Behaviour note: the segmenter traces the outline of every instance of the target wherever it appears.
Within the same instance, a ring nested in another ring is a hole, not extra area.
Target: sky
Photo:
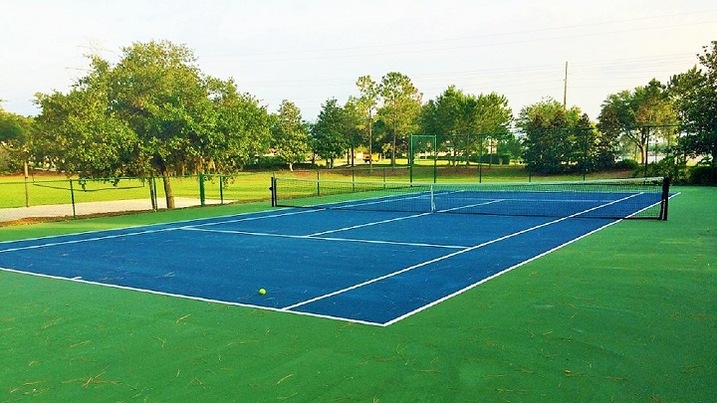
[[[130,0],[117,1],[89,0],[0,0],[0,106],[6,111],[28,116],[40,113],[33,101],[36,93],[68,92],[74,82],[88,73],[89,55],[96,54],[115,64],[125,48],[136,42],[166,40],[192,48],[202,73],[223,79],[234,78],[240,91],[252,94],[271,112],[275,112],[284,98],[298,105],[306,121],[315,121],[323,103],[334,97],[342,104],[351,96],[357,96],[356,78],[369,74],[377,82],[388,72],[399,72],[408,76],[423,95],[423,102],[434,99],[451,85],[474,95],[496,92],[505,96],[516,117],[522,108],[550,97],[562,102],[566,87],[568,107],[576,106],[595,120],[607,95],[645,85],[654,77],[665,84],[673,74],[682,73],[698,63],[696,55],[717,38],[717,4],[712,0],[603,0],[595,1],[531,0],[350,0],[204,0],[200,1]]]

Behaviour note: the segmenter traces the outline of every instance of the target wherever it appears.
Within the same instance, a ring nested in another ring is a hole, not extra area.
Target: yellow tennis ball
[[[259,291],[258,291],[260,295],[265,295],[267,291],[263,288],[260,288]]]

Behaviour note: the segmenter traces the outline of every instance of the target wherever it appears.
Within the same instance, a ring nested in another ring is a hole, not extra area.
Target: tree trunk
[[[169,175],[166,171],[162,172],[162,176],[165,194],[167,209],[175,209],[175,202],[173,194]]]
[[[394,168],[396,164],[396,151],[397,137],[395,131],[393,134],[391,156],[391,164]]]
[[[153,212],[158,210],[157,201],[157,196],[155,190],[156,190],[154,177],[151,177],[148,179],[150,194],[152,208]]]
[[[372,131],[372,127],[371,123],[372,119],[371,120],[371,115],[369,112],[369,122],[368,126],[369,140],[369,153],[370,157],[369,162],[369,166],[371,169],[373,165],[373,161],[372,157],[373,153]]]
[[[711,161],[711,184],[717,184],[717,134],[716,134],[712,136],[713,141],[712,148],[712,153],[710,161]]]
[[[293,171],[293,162],[289,162],[288,165],[290,171]]]

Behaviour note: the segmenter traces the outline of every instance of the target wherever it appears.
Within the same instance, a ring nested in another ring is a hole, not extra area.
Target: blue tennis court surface
[[[542,217],[476,216],[457,214],[286,208],[258,213],[20,241],[0,243],[0,269],[170,295],[385,326],[416,313],[500,274],[615,222],[606,218],[581,218],[579,213],[601,207],[612,208],[624,195],[606,201],[604,195],[592,206],[580,205],[582,210],[563,217]],[[261,287],[268,291],[263,297],[257,292]]]

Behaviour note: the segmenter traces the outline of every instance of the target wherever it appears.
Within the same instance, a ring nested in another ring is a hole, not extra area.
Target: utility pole
[[[564,86],[563,99],[563,106],[565,110],[567,107],[567,92],[568,72],[568,61],[566,61],[565,64]]]

